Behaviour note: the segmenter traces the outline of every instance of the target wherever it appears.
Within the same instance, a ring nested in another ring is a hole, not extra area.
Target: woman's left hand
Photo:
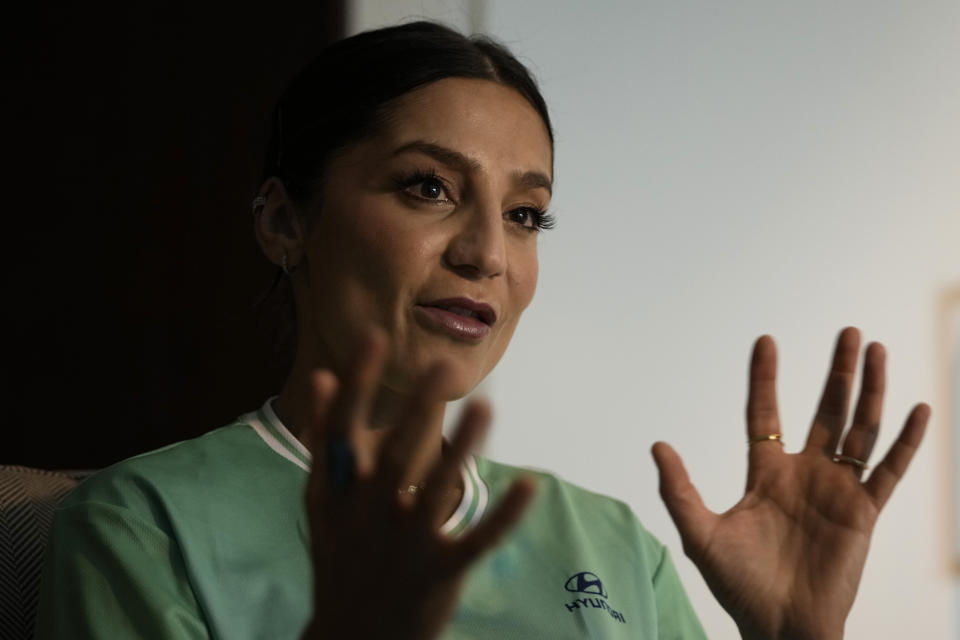
[[[764,437],[781,433],[775,390],[776,354],[773,340],[765,335],[756,341],[751,362],[747,420],[750,447],[746,494],[731,510],[717,515],[706,508],[677,455],[665,442],[654,445],[653,453],[660,472],[661,495],[681,535],[685,552],[699,568],[715,597],[734,619],[744,638],[840,638],[860,581],[872,533],[878,515],[904,473],[922,438],[931,411],[925,403],[915,406],[891,449],[864,481],[862,468],[851,460],[867,461],[878,434],[885,383],[883,346],[871,343],[866,350],[861,391],[850,431],[843,437],[853,379],[859,355],[860,334],[850,327],[840,334],[822,398],[802,452],[787,455],[778,441]],[[842,439],[842,458],[835,457]]]

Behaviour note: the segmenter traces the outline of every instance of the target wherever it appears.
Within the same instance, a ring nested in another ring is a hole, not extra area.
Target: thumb
[[[691,482],[680,457],[671,446],[663,442],[656,442],[652,448],[652,453],[659,472],[660,494],[674,523],[680,534],[687,556],[695,557],[697,551],[705,547],[712,525],[718,516],[706,508],[698,491]]]

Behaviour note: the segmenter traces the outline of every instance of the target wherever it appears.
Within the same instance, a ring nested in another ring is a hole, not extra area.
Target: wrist
[[[804,625],[802,629],[789,627],[775,631],[764,631],[745,625],[737,624],[742,640],[843,640],[843,630],[832,630],[813,628],[817,625]]]

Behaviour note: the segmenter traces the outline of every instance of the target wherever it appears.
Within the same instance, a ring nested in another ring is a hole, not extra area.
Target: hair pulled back
[[[264,164],[263,180],[276,176],[283,182],[291,198],[304,203],[322,189],[324,175],[331,160],[347,146],[375,133],[389,118],[390,102],[421,86],[441,79],[454,77],[486,79],[511,87],[523,96],[541,116],[552,145],[553,135],[546,104],[531,73],[503,46],[485,36],[465,36],[440,24],[421,21],[361,33],[337,42],[327,48],[298,74],[281,97],[274,110],[271,133]]]

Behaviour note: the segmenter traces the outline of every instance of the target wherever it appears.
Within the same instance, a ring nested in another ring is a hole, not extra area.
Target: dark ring
[[[354,466],[355,456],[350,446],[344,438],[338,438],[327,447],[327,463],[329,480],[334,488],[344,490],[352,486],[354,478]]]

